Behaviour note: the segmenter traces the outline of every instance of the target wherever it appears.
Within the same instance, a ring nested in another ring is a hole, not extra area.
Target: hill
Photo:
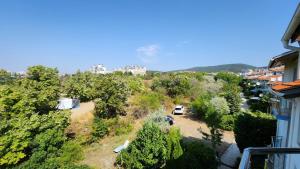
[[[243,64],[222,64],[224,65],[208,66],[198,67],[194,67],[186,69],[180,70],[175,70],[178,71],[191,71],[208,72],[213,72],[226,71],[235,72],[237,73],[242,71],[240,70],[247,69],[254,69],[258,67],[256,67],[251,65]]]

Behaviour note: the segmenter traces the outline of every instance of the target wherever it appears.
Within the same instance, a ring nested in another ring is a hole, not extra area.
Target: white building
[[[275,96],[272,99],[272,112],[277,120],[277,128],[276,135],[272,139],[272,147],[256,148],[245,148],[239,168],[245,169],[249,167],[250,156],[254,154],[269,154],[266,164],[268,168],[277,169],[300,169],[300,59],[299,55],[300,47],[300,4],[299,4],[293,17],[289,24],[282,38],[284,48],[291,50],[272,58],[269,64],[269,69],[284,65],[284,70],[281,82],[272,83],[270,87],[270,92]]]
[[[131,65],[133,66],[126,66],[122,68],[117,69],[114,71],[120,71],[124,73],[132,73],[134,75],[145,75],[146,73],[146,67],[135,65]]]
[[[107,69],[104,65],[100,64],[96,65],[95,65],[90,68],[90,72],[98,74],[104,74],[108,73]]]

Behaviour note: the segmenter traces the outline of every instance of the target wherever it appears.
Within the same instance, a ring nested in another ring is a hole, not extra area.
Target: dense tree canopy
[[[60,92],[60,82],[57,69],[49,68],[42,66],[33,66],[28,68],[26,76],[18,80],[12,84],[6,84],[0,86],[0,148],[0,168],[11,168],[18,165],[21,168],[43,168],[46,161],[52,157],[58,157],[60,150],[67,139],[64,132],[69,123],[70,113],[69,111],[56,111],[55,109]],[[60,168],[59,164],[57,167],[53,166],[49,168]]]
[[[191,87],[190,80],[189,82],[189,77],[183,74],[168,74],[163,76],[162,76],[159,78],[155,79],[152,85],[152,89],[157,90],[160,88],[164,88],[169,96],[174,97],[179,95],[183,95],[187,94]]]

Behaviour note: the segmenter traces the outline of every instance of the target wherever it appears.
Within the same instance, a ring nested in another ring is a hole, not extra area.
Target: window
[[[297,68],[298,67],[294,68],[293,73],[293,81],[297,80]]]

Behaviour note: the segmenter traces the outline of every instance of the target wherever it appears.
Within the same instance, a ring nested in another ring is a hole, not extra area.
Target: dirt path
[[[187,114],[181,115],[171,115],[174,117],[175,121],[175,126],[179,127],[183,136],[184,137],[188,139],[204,140],[204,136],[203,135],[200,131],[202,131],[206,133],[209,133],[209,129],[205,123],[195,118],[193,118],[191,114],[185,113]],[[222,138],[223,143],[217,149],[219,153],[223,154],[228,147],[229,147],[231,143],[234,143],[234,136],[233,132],[228,131],[224,131],[223,136],[223,140]]]
[[[130,133],[126,135],[116,136],[110,136],[106,137],[98,142],[93,144],[86,147],[85,152],[85,159],[80,163],[85,164],[86,164],[96,169],[113,169],[117,168],[114,165],[114,164],[116,160],[117,154],[112,151],[117,147],[123,144],[127,140],[131,141],[135,139],[136,133],[142,126],[142,122],[141,120],[137,120],[134,126],[134,130]]]
[[[122,144],[128,139],[130,141],[134,140],[136,133],[142,126],[143,120],[136,120],[134,126],[134,130],[130,133],[126,135],[116,136],[108,136],[96,143],[89,145],[84,148],[85,155],[85,159],[79,163],[86,164],[96,169],[113,169],[115,168],[114,164],[117,156],[117,154],[113,152],[113,149]],[[200,131],[201,130],[204,132],[209,133],[209,129],[205,123],[199,120],[192,117],[191,115],[186,113],[185,115],[172,115],[175,120],[175,126],[179,127],[184,138],[188,139],[192,139],[203,140],[203,136]],[[72,116],[71,114],[72,123],[74,130],[79,132],[89,130],[87,126],[89,125],[93,116],[92,112],[94,108],[94,103],[90,102],[86,103],[81,103],[80,108],[72,110]],[[234,142],[233,132],[224,131],[223,144],[218,147],[218,152],[223,153],[227,149],[230,144]]]
[[[83,121],[90,120],[90,117],[93,116],[92,113],[93,109],[94,111],[94,106],[95,108],[94,102],[87,102],[85,103],[80,103],[80,104],[79,108],[72,109],[71,112],[72,112],[71,116],[71,120],[72,122],[75,121]]]

